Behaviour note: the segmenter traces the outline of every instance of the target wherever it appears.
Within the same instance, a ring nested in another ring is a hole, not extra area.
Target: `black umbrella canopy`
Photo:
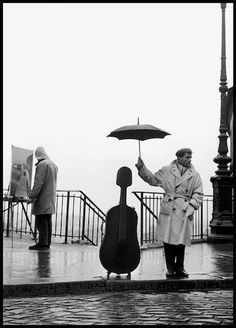
[[[163,138],[168,135],[170,135],[171,134],[167,132],[152,125],[147,124],[143,124],[139,125],[140,124],[136,125],[129,125],[121,127],[111,132],[107,137],[115,137],[119,139],[119,140],[128,139],[133,139],[142,141],[154,138]]]

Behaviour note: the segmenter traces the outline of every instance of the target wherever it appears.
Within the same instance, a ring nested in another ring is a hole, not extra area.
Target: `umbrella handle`
[[[139,148],[139,157],[141,157],[141,153],[140,144],[140,140],[138,140]],[[139,116],[137,119],[137,123],[139,126]]]

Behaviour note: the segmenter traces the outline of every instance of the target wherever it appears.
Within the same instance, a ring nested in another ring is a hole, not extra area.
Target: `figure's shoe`
[[[183,269],[178,269],[174,272],[176,273],[176,277],[179,278],[188,278],[189,276],[189,274]]]
[[[166,275],[167,278],[174,278],[175,276],[175,274],[173,270],[167,270]]]
[[[31,247],[30,245],[29,250],[44,250],[49,249],[49,246],[47,245],[43,245],[37,244],[32,246]]]

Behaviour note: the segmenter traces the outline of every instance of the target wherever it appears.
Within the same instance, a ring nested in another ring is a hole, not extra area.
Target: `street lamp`
[[[222,15],[222,38],[221,61],[221,66],[220,85],[219,90],[221,94],[220,128],[218,154],[213,160],[218,164],[218,168],[216,172],[215,170],[216,176],[210,178],[213,186],[213,209],[212,218],[210,225],[212,236],[216,235],[216,237],[220,235],[229,235],[233,233],[232,197],[233,176],[232,178],[228,165],[232,159],[227,155],[228,151],[227,140],[228,136],[227,113],[227,95],[228,89],[227,85],[226,64],[226,51],[225,28],[225,15],[226,3],[221,3]]]

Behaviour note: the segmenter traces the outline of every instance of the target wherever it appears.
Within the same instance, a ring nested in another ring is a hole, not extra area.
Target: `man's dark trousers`
[[[43,214],[41,215],[36,215],[35,219],[36,221],[36,227],[39,232],[39,241],[38,243],[39,245],[50,246],[51,242],[52,226],[52,222],[51,218],[52,214]]]
[[[166,243],[164,243],[164,248],[165,252],[166,262],[167,269],[171,272],[174,270],[183,270],[184,268],[185,246],[181,244],[177,245],[170,244]],[[176,262],[175,260],[176,258]]]

